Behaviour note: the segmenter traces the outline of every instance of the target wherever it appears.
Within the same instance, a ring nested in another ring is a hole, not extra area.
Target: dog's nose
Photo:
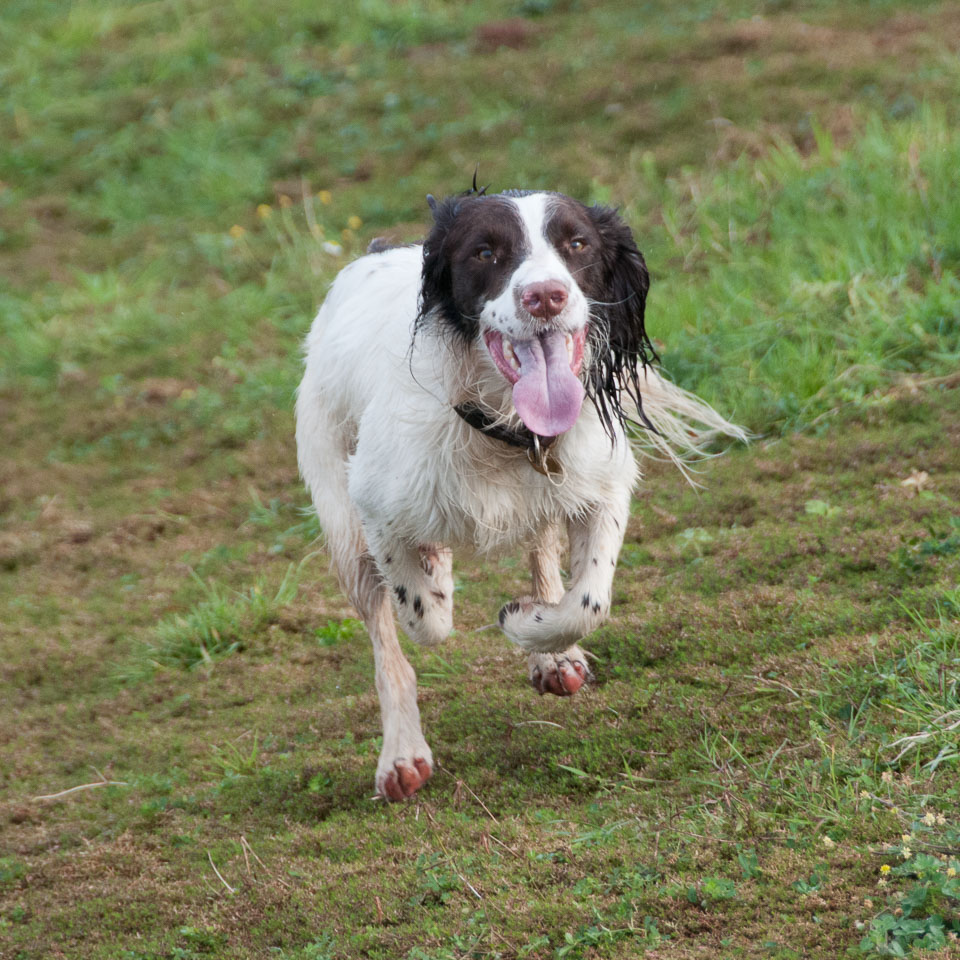
[[[522,290],[521,297],[522,306],[535,317],[543,319],[550,319],[558,315],[563,309],[567,302],[568,292],[565,286],[558,281],[546,281],[529,284]]]

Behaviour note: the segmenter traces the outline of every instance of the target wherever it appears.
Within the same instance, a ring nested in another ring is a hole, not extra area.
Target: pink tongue
[[[520,378],[514,385],[512,395],[515,408],[524,424],[534,433],[544,437],[558,436],[571,428],[578,418],[584,397],[584,387],[571,369],[563,332],[553,331],[531,340],[513,342],[513,349],[521,365]]]

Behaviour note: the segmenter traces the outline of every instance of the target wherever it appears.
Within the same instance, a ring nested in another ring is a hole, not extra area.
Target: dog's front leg
[[[342,580],[365,623],[372,641],[383,734],[382,748],[377,768],[376,787],[379,794],[390,800],[401,800],[412,795],[432,775],[433,757],[422,733],[417,702],[416,676],[399,645],[387,587],[373,557],[366,553],[351,558],[344,549],[338,556],[338,569]]]
[[[592,677],[583,651],[575,644],[558,653],[530,652],[528,659],[528,677],[531,684],[540,694],[550,693],[559,696],[572,696]],[[550,604],[557,604],[562,600],[565,592],[560,568],[561,552],[560,534],[556,524],[548,523],[540,530],[532,546],[530,557],[533,591],[532,600]]]
[[[412,545],[378,531],[367,529],[368,543],[390,588],[400,625],[416,643],[430,645],[437,644],[447,637],[452,629],[453,593],[452,554],[449,549],[437,544]]]
[[[629,493],[625,491],[618,500],[594,505],[586,513],[568,520],[570,547],[571,586],[556,603],[548,603],[532,600],[517,600],[504,605],[499,614],[500,626],[511,640],[530,652],[553,653],[564,651],[598,627],[609,613],[613,577],[629,514]]]

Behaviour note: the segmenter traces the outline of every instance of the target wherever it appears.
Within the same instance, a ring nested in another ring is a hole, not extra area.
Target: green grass
[[[151,640],[140,655],[151,666],[177,666],[188,668],[211,666],[216,659],[243,649],[243,637],[277,621],[280,611],[294,600],[297,590],[295,570],[291,564],[275,591],[259,582],[242,591],[227,590],[214,583],[205,583],[193,573],[204,598],[193,604],[186,614],[178,614],[161,620],[151,632]]]
[[[960,205],[957,200],[960,9],[953,4],[753,1],[617,4],[578,0],[364,3],[341,10],[311,2],[8,2],[0,15],[0,359],[0,956],[113,960],[232,958],[483,960],[607,958],[953,956],[960,912],[958,701],[960,658],[960,396]],[[479,160],[481,183],[552,188],[624,207],[654,275],[647,322],[670,374],[761,436],[702,467],[700,492],[655,462],[636,495],[608,624],[590,640],[597,683],[570,701],[534,697],[520,662],[489,626],[501,602],[527,591],[523,557],[456,561],[456,633],[440,650],[407,649],[419,676],[421,716],[439,767],[417,802],[389,807],[370,798],[381,735],[371,652],[329,569],[295,467],[291,408],[304,332],[333,275],[376,234],[413,241],[426,229],[425,196],[465,189]]]

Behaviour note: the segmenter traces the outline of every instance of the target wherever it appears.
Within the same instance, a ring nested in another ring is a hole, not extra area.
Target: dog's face
[[[639,405],[638,363],[647,362],[649,345],[643,326],[644,305],[649,282],[646,267],[629,230],[612,209],[586,206],[567,197],[551,193],[456,196],[434,206],[435,224],[425,243],[420,322],[433,321],[486,353],[512,393],[517,414],[532,432],[548,438],[566,432],[578,418],[585,394],[590,396],[608,429],[625,416],[619,394],[625,388]]]

